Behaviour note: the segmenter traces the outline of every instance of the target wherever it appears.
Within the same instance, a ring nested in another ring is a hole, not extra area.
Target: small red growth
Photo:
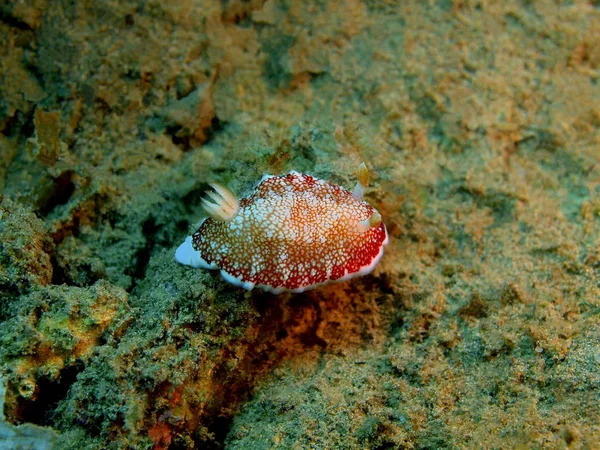
[[[148,429],[148,435],[154,444],[153,449],[156,450],[164,450],[168,449],[171,443],[172,439],[172,433],[171,426],[162,422],[158,422]]]

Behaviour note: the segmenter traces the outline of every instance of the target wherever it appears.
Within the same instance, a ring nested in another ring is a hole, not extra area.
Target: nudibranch
[[[277,294],[286,291],[299,293],[330,281],[340,281],[371,272],[382,256],[384,247],[389,241],[386,228],[378,211],[363,200],[363,194],[368,182],[368,171],[364,163],[359,167],[356,188],[351,192],[337,185],[294,171],[282,176],[265,175],[250,196],[238,201],[233,193],[223,186],[212,184],[213,192],[207,192],[212,201],[203,199],[203,205],[208,215],[193,235],[186,238],[176,251],[175,258],[179,263],[198,268],[218,269],[225,280],[249,290],[255,287]]]

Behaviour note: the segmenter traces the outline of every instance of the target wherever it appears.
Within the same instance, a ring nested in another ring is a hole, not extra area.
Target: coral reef
[[[600,8],[594,0],[524,2],[340,0],[298,2],[283,0],[177,2],[25,0],[0,4],[0,364],[4,419],[0,433],[15,444],[62,449],[170,448],[600,448],[600,156]],[[363,160],[376,170],[364,199],[381,213],[391,239],[384,256],[371,275],[295,295],[248,292],[225,283],[211,272],[189,270],[172,260],[177,245],[198,226],[203,191],[216,182],[244,197],[263,173],[281,174],[296,170],[342,186],[353,186],[356,168]]]

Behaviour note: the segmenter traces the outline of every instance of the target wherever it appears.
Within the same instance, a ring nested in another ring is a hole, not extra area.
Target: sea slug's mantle
[[[353,192],[314,177],[293,171],[283,176],[265,175],[251,195],[238,201],[232,192],[220,185],[213,185],[215,191],[208,194],[214,202],[203,200],[204,206],[210,216],[201,223],[197,231],[180,245],[175,254],[175,259],[182,264],[209,269],[219,269],[224,279],[247,290],[257,287],[276,294],[284,291],[301,292],[330,281],[340,281],[371,272],[383,254],[383,246],[388,243],[387,231],[379,213],[361,198],[368,181],[368,171],[362,163],[358,172],[358,182]]]

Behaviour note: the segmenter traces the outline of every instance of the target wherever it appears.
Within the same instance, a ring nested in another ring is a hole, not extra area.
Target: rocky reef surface
[[[600,447],[600,6],[596,0],[483,2],[466,0],[421,2],[384,0],[78,1],[25,0],[0,4],[0,368],[4,421],[0,421],[0,448],[117,449],[415,448],[500,448],[588,449]],[[218,182],[243,196],[267,173],[304,172],[352,188],[356,169],[364,160],[372,173],[366,199],[380,211],[391,237],[382,260],[371,275],[294,295],[245,291],[224,282],[217,274],[176,264],[173,251],[204,215],[199,203],[210,182]]]

